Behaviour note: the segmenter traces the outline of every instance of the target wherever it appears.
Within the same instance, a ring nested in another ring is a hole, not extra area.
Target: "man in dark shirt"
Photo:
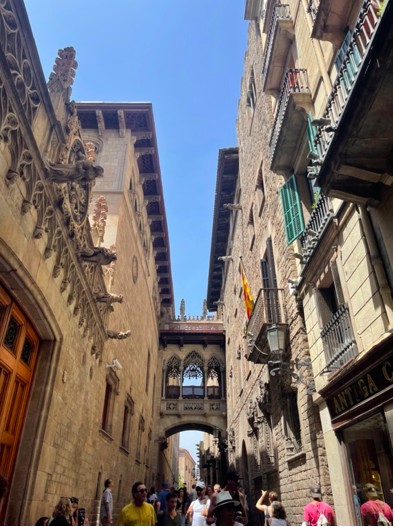
[[[169,483],[167,482],[163,482],[162,484],[162,488],[161,492],[159,492],[158,496],[158,500],[156,506],[156,508],[157,512],[166,510],[167,506],[166,499],[166,497],[170,491],[169,488]]]

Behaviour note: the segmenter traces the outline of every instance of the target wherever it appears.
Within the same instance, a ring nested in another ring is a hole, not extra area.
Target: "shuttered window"
[[[317,153],[317,150],[314,144],[314,138],[317,132],[316,127],[312,125],[313,117],[311,112],[309,112],[307,122],[307,127],[306,132],[308,141],[309,149],[312,152]]]
[[[301,210],[300,201],[297,189],[297,185],[295,175],[292,175],[290,179],[280,188],[280,195],[284,221],[287,243],[289,244],[299,236],[303,232],[304,228],[303,218]]]

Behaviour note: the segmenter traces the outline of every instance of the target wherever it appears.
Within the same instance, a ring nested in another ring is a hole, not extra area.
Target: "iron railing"
[[[291,94],[304,93],[311,93],[308,82],[307,71],[306,69],[288,69],[286,73],[276,110],[273,127],[271,133],[269,144],[271,155],[271,159],[273,159],[276,147],[281,130],[286,111]]]
[[[286,319],[284,309],[284,289],[260,289],[248,324],[248,331],[256,337],[258,336],[263,326],[276,323],[279,324],[286,324]]]
[[[321,330],[321,336],[324,346],[324,351],[326,362],[326,366],[323,372],[333,372],[337,370],[347,362],[358,355],[358,350],[352,328],[348,306],[345,302],[332,317],[328,324]]]
[[[267,39],[263,63],[262,75],[263,77],[263,85],[265,85],[266,80],[270,67],[270,63],[273,51],[275,35],[278,21],[283,20],[291,20],[291,16],[290,12],[289,5],[283,4],[276,4],[274,7]]]
[[[335,81],[322,118],[330,119],[331,123],[329,130],[325,132],[325,128],[319,128],[314,139],[315,148],[321,159],[323,161],[333,140],[334,132],[340,121],[356,80],[368,51],[379,22],[381,16],[377,14],[376,3],[372,0],[365,0],[360,11],[358,19],[342,64]]]
[[[301,235],[300,238],[303,254],[303,263],[307,263],[312,255],[317,245],[327,226],[334,216],[332,204],[331,200],[325,196],[321,194],[317,202],[316,203],[309,220],[306,225],[305,229]]]
[[[308,12],[311,16],[313,22],[313,24],[315,20],[319,9],[321,0],[310,0],[308,1],[307,14]]]

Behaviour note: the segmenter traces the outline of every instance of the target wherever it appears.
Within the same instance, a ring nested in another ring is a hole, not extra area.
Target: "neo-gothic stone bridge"
[[[188,430],[198,430],[212,434],[216,428],[220,438],[226,438],[226,394],[225,371],[225,339],[222,321],[206,316],[193,318],[182,316],[175,320],[169,321],[162,326],[160,332],[160,339],[163,352],[161,408],[160,414],[161,426],[164,435],[168,437],[176,433]]]

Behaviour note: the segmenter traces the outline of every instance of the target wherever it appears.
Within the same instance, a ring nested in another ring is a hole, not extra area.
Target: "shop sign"
[[[344,413],[363,401],[368,399],[373,396],[382,391],[393,384],[393,357],[391,356],[355,381],[336,395],[328,400],[328,405],[332,418],[334,418]]]

